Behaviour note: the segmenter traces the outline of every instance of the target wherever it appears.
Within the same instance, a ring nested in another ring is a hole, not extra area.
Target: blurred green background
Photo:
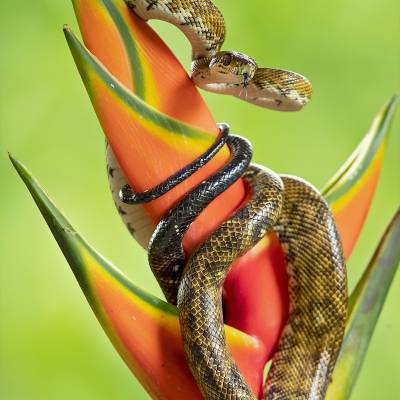
[[[30,168],[73,224],[99,251],[121,268],[138,284],[155,293],[160,294],[148,267],[145,252],[131,240],[113,207],[106,180],[103,136],[60,29],[65,22],[78,31],[71,3],[67,1],[42,0],[31,2],[0,0],[0,57],[1,75],[0,108],[1,253],[0,326],[0,398],[7,400],[42,399],[147,399],[146,395],[115,352],[88,306],[67,264],[39,213],[8,160],[5,151],[10,151]],[[354,149],[382,104],[400,87],[399,0],[339,0],[328,2],[265,1],[231,2],[215,0],[227,20],[228,32],[225,48],[246,52],[256,58],[261,65],[278,66],[298,71],[311,79],[315,92],[314,98],[304,111],[292,114],[267,111],[234,99],[210,94],[204,94],[216,119],[230,122],[233,130],[247,136],[255,146],[254,160],[277,171],[299,175],[321,187]],[[400,280],[398,275],[392,286],[352,399],[356,400],[395,399],[400,391],[400,316],[399,312]],[[398,115],[393,127],[378,191],[361,239],[348,265],[351,288],[366,264],[387,222],[400,202],[400,126]],[[183,35],[165,23],[153,23],[186,66],[190,66],[190,48]]]

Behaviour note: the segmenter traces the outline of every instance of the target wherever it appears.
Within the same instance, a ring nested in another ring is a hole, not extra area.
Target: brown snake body
[[[244,382],[226,346],[223,328],[221,296],[222,285],[233,261],[260,238],[253,233],[264,235],[262,229],[273,230],[278,234],[284,250],[288,267],[290,303],[290,316],[274,356],[265,389],[263,399],[323,399],[336,361],[344,331],[347,307],[346,274],[339,237],[328,206],[317,191],[308,183],[293,177],[282,177],[283,189],[273,185],[274,180],[270,174],[260,171],[263,177],[255,188],[259,190],[244,208],[220,227],[192,256],[185,267],[179,291],[178,304],[185,346],[191,367],[206,399],[251,399],[255,398]],[[246,174],[243,179],[249,179],[254,170]]]
[[[249,187],[250,196],[246,204],[224,223],[181,265],[175,263],[176,257],[160,269],[150,256],[150,262],[160,284],[170,301],[178,305],[183,339],[189,365],[200,389],[206,399],[255,399],[227,349],[224,332],[221,294],[223,282],[234,260],[253,247],[271,229],[277,233],[284,249],[289,277],[290,315],[276,351],[265,387],[263,398],[271,400],[281,399],[314,400],[323,399],[336,361],[344,331],[347,308],[347,280],[340,239],[329,207],[317,190],[299,178],[278,175],[265,169],[250,165],[242,177]],[[246,64],[242,53],[219,52],[225,33],[213,31],[215,22],[218,30],[222,29],[220,14],[209,0],[196,1],[184,0],[130,0],[126,2],[140,16],[146,19],[158,17],[175,24],[181,20],[180,27],[192,42],[194,61],[193,78],[198,72],[204,74],[206,80],[217,77],[211,69],[226,67],[220,74],[235,75],[236,83],[228,82],[228,77],[216,83],[208,83],[217,91],[233,94],[234,88],[243,89],[243,78],[247,91],[247,100],[261,105],[282,110],[296,110],[304,105],[304,99],[300,101],[301,93],[311,93],[309,83],[297,74],[282,70],[260,69],[250,72],[253,62]],[[114,177],[110,178],[115,200],[122,207],[115,190],[123,186],[118,166],[109,147],[108,157],[118,181]],[[169,224],[167,215],[157,228],[150,243],[156,243],[157,233]],[[252,85],[263,91],[262,97],[250,96]],[[177,205],[176,214],[184,218],[185,213]],[[132,227],[134,223],[125,218],[125,222]],[[205,55],[201,49],[208,49]],[[202,48],[198,43],[203,39]]]
[[[221,13],[210,0],[125,0],[128,6],[140,17],[145,20],[157,19],[171,23],[180,29],[192,44],[192,78],[196,85],[206,90],[217,93],[231,95],[260,106],[281,111],[296,111],[302,109],[312,96],[312,86],[308,79],[297,73],[277,68],[260,68],[254,59],[242,53],[234,51],[220,51],[226,36],[225,22]]]

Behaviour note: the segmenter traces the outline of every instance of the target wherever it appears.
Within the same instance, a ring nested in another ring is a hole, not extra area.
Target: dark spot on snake
[[[286,89],[281,87],[278,87],[278,89],[281,93],[282,96],[287,97],[287,96],[290,91],[290,89]]]
[[[131,224],[132,223],[128,223],[127,226],[128,230],[132,236],[135,232],[135,230]]]
[[[121,206],[119,206],[118,209],[118,213],[121,215],[126,215],[127,213],[123,210]]]
[[[126,3],[128,7],[129,8],[133,10],[137,7],[136,6],[133,2],[130,1]]]
[[[150,11],[153,7],[157,6],[157,4],[158,0],[154,0],[156,1],[152,1],[151,4],[150,2],[146,9],[148,11]]]
[[[114,174],[115,168],[109,167],[108,170],[108,174],[110,177],[114,177],[113,172]]]
[[[229,53],[225,53],[222,58],[221,61],[224,66],[229,66],[232,61],[232,55]]]

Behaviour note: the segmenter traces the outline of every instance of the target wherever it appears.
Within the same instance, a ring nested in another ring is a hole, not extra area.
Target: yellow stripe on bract
[[[337,213],[344,209],[351,200],[357,193],[362,186],[363,186],[375,169],[379,167],[382,162],[384,154],[385,148],[385,140],[380,146],[375,155],[370,165],[366,170],[361,178],[353,185],[351,189],[347,192],[340,198],[335,201],[330,205],[333,213]]]
[[[80,254],[83,264],[86,268],[86,273],[92,293],[97,304],[91,304],[95,307],[97,315],[101,318],[101,324],[106,331],[119,346],[119,348],[125,349],[125,347],[118,337],[96,292],[96,282],[100,281],[105,281],[114,286],[119,293],[131,304],[150,319],[154,319],[155,324],[167,325],[179,327],[178,315],[168,313],[143,299],[132,291],[102,266],[87,249],[81,247]],[[243,347],[256,349],[260,348],[260,341],[236,329],[226,325],[225,328],[229,345],[241,348]],[[128,281],[120,271],[116,270],[120,275]]]
[[[122,294],[126,301],[133,305],[149,317],[151,316],[155,319],[159,319],[161,318],[164,320],[168,318],[176,319],[176,316],[167,313],[154,305],[149,303],[133,292],[125,285],[108,271],[85,249],[83,249],[80,254],[83,264],[87,266],[87,277],[90,283],[90,288],[98,303],[98,304],[102,309],[103,314],[104,310],[95,290],[96,282],[100,279],[107,282],[116,288],[119,293]],[[116,273],[120,274],[122,278],[128,280],[121,272],[116,269]],[[113,329],[109,326],[111,330]]]
[[[142,50],[140,48],[140,57],[142,61],[142,67],[145,85],[145,96],[144,100],[150,105],[157,109],[160,109],[160,97],[158,93],[156,82],[150,66]]]
[[[204,134],[204,139],[193,139],[183,133],[169,131],[160,125],[146,118],[146,116],[136,112],[119,97],[106,83],[94,73],[90,73],[92,82],[91,87],[96,87],[96,85],[102,85],[118,103],[124,107],[126,111],[130,114],[135,121],[139,122],[144,129],[150,134],[156,137],[176,151],[181,153],[184,151],[191,155],[199,155],[199,149],[203,149],[209,147],[215,139],[210,135]],[[97,96],[94,93],[93,96]]]
[[[234,347],[239,349],[248,348],[258,350],[262,345],[260,341],[255,337],[249,335],[239,330],[227,325],[224,325],[225,330],[227,342],[231,349]]]
[[[84,293],[88,298],[90,304],[103,329],[121,356],[128,365],[134,365],[135,361],[115,330],[96,292],[94,282],[96,278],[96,275],[102,275],[103,278],[115,284],[116,279],[104,269],[86,248],[81,248],[80,255],[82,262],[80,263],[86,267],[86,275],[89,285],[87,289],[83,288]],[[122,288],[122,284],[121,286],[120,291]]]
[[[169,117],[150,106],[115,79],[104,67],[94,55],[87,50],[72,33],[69,29],[65,29],[65,33],[72,52],[89,94],[95,104],[97,100],[97,94],[99,85],[103,86],[109,94],[123,106],[127,112],[131,114],[136,121],[140,121],[143,127],[147,129],[149,132],[180,153],[186,152],[191,157],[200,153],[199,148],[204,149],[209,147],[215,139],[213,136],[202,130],[191,127],[176,120],[171,119],[176,126],[182,125],[182,131],[169,130],[162,126],[168,124]],[[146,114],[150,115],[154,118],[155,122],[149,120],[145,114],[140,114],[132,109],[132,107],[124,100],[123,96],[130,98],[146,111]],[[97,104],[95,105],[96,112],[98,110]],[[160,124],[157,123],[157,119],[160,119]]]
[[[140,65],[142,68],[143,78],[145,91],[143,100],[155,108],[159,109],[160,105],[160,98],[158,94],[156,82],[153,72],[148,61],[148,57],[144,51],[140,41],[137,39],[137,35],[128,16],[126,4],[122,0],[114,4],[126,26],[129,32],[132,41],[137,49],[137,53],[139,57],[140,61]],[[134,79],[134,71],[131,70],[131,73]],[[123,38],[124,37],[120,36],[122,41],[123,43]]]
[[[157,109],[160,109],[160,103],[161,105],[160,97],[158,93],[156,80],[145,52],[143,50],[141,43],[136,39],[134,31],[131,31],[131,26],[128,21],[127,21],[123,12],[121,12],[127,25],[128,25],[131,32],[131,36],[137,47],[139,56],[141,63],[143,75],[145,91],[143,100],[150,105]],[[123,7],[120,4],[119,8]]]
[[[252,250],[251,248],[251,256],[254,257],[258,256],[258,255],[264,251],[265,251],[265,248],[270,245],[271,241],[271,236],[272,238],[273,233],[267,233],[256,245]]]

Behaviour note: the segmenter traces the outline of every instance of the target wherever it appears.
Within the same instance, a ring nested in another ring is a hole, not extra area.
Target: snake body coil
[[[273,230],[278,234],[286,256],[289,277],[290,315],[273,360],[264,395],[264,399],[323,399],[337,357],[344,331],[347,306],[346,274],[339,237],[329,207],[317,190],[301,179],[287,176],[280,177],[271,171],[249,164],[252,153],[250,145],[246,140],[236,136],[229,136],[226,140],[232,152],[231,160],[219,171],[192,191],[158,224],[149,244],[149,263],[167,299],[172,303],[178,305],[183,339],[189,365],[203,394],[206,399],[255,399],[227,349],[224,332],[221,295],[223,283],[233,261],[251,248],[269,231]],[[241,176],[249,187],[250,198],[246,205],[218,228],[195,252],[188,260],[180,243],[187,229],[201,211],[217,196]],[[144,193],[135,193],[128,185],[121,190],[121,197],[124,202],[133,204],[154,199],[154,189]],[[171,187],[181,181],[181,176],[187,176],[195,172],[193,163],[162,183]],[[222,124],[219,142],[226,137],[227,126]],[[210,158],[208,152],[203,155],[205,160]],[[218,140],[213,147],[218,147]]]
[[[123,202],[133,204],[154,200],[187,178],[212,158],[225,142],[229,147],[232,155],[230,160],[221,170],[188,193],[175,208],[159,222],[149,242],[149,263],[168,301],[178,306],[183,340],[189,366],[205,399],[256,399],[240,373],[226,345],[223,323],[222,300],[222,285],[234,260],[249,250],[270,230],[278,234],[285,254],[289,279],[290,315],[274,356],[263,395],[264,399],[323,400],[338,354],[344,331],[347,307],[346,273],[339,236],[328,205],[315,188],[299,178],[278,175],[266,169],[250,164],[252,153],[250,144],[243,138],[228,135],[228,126],[221,125],[219,139],[206,153],[156,187],[142,193],[136,193],[127,185],[122,188],[120,195]],[[126,0],[127,4],[143,19],[159,18],[172,23],[181,28],[191,42],[193,53],[192,76],[197,84],[210,90],[238,96],[253,103],[280,110],[296,110],[301,108],[311,95],[311,86],[306,79],[297,74],[282,70],[258,68],[254,60],[240,53],[220,51],[225,35],[225,27],[222,15],[209,0]],[[245,205],[219,227],[190,257],[186,256],[182,247],[182,238],[193,221],[210,202],[241,177],[248,186],[249,196]],[[122,182],[117,164],[112,164],[111,182],[114,195],[116,182]],[[108,159],[113,162],[112,150],[108,147]]]
[[[229,129],[226,124],[220,124],[220,137],[212,148],[221,148],[220,143],[227,143],[232,153],[231,158],[227,164],[210,179],[203,182],[192,191],[163,219],[159,222],[150,240],[148,248],[148,257],[150,266],[162,289],[168,301],[173,304],[177,304],[177,293],[183,269],[186,263],[186,256],[182,246],[182,240],[190,225],[207,205],[243,175],[250,163],[252,154],[251,145],[246,139],[235,136],[230,136],[226,139]],[[121,198],[124,203],[133,204],[150,201],[164,191],[158,191],[157,187],[149,192],[135,193],[128,185],[121,189]],[[182,176],[190,176],[199,169],[192,166],[202,160],[202,164],[211,159],[208,151],[191,164],[171,177],[161,184],[172,188],[182,181]]]

